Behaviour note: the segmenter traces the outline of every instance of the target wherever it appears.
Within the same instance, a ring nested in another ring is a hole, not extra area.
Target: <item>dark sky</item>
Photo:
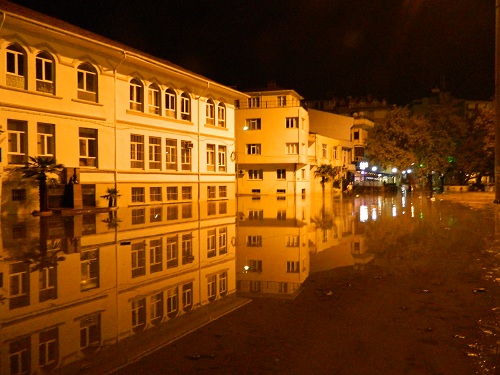
[[[264,86],[269,80],[275,80],[280,86],[293,89],[309,100],[348,96],[361,97],[369,94],[392,103],[405,104],[411,100],[429,95],[431,89],[443,82],[455,97],[470,99],[490,99],[494,92],[494,64],[495,0],[217,0],[194,1],[188,0],[144,0],[140,1],[92,0],[15,0],[14,2],[58,18],[175,63],[187,69],[239,90]]]

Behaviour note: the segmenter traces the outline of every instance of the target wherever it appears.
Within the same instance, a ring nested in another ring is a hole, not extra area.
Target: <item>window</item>
[[[161,138],[159,137],[149,137],[149,168],[152,169],[161,169]]]
[[[167,201],[177,201],[178,199],[178,187],[174,186],[169,186],[171,187],[167,187]]]
[[[217,293],[216,286],[217,288],[216,281],[216,275],[212,275],[207,277],[207,293],[209,301],[214,301],[216,298]]]
[[[130,109],[135,111],[139,111],[142,112],[143,110],[143,90],[142,83],[137,79],[135,78],[130,81]]]
[[[175,139],[168,139],[167,137],[166,142],[166,169],[169,170],[177,170],[177,140]]]
[[[262,272],[262,260],[248,260],[248,272]]]
[[[54,62],[52,58],[48,53],[44,52],[40,52],[36,57],[36,91],[45,93],[54,94],[55,90],[54,79]]]
[[[163,315],[163,292],[160,292],[155,294],[150,297],[150,320],[153,324],[157,324],[161,322]]]
[[[131,306],[131,311],[132,315],[131,319],[132,327],[133,331],[136,332],[141,330],[145,327],[146,323],[146,302],[144,297],[136,301],[132,301]]]
[[[182,264],[192,263],[194,261],[194,257],[192,251],[193,251],[192,234],[190,233],[188,234],[183,234],[182,237]]]
[[[94,314],[83,318],[80,321],[80,349],[84,349],[90,347],[98,347],[100,343],[101,339],[100,314]]]
[[[248,180],[262,180],[263,178],[263,170],[261,169],[257,170],[251,169],[252,170],[248,170]]]
[[[132,187],[131,192],[131,198],[132,203],[144,203],[145,201],[145,191],[144,193],[145,188],[143,187]]]
[[[9,343],[9,354],[10,370],[10,374],[31,374],[31,338],[32,337],[28,336],[23,338],[17,339]]]
[[[179,266],[178,265],[178,235],[173,235],[175,236],[168,236],[167,239],[166,243],[167,263],[167,268],[171,268]]]
[[[79,128],[79,165],[89,167],[97,167],[98,155],[98,146],[97,129],[85,128]]]
[[[278,96],[277,99],[277,106],[280,107],[286,107],[286,96]]]
[[[140,224],[144,224],[145,222],[145,208],[141,208],[139,209],[134,209],[131,211],[132,223],[134,225]]]
[[[297,235],[290,235],[286,237],[286,246],[289,247],[299,247],[299,236]]]
[[[277,194],[286,194],[286,189],[277,189]]]
[[[184,120],[190,121],[191,119],[191,101],[189,95],[186,93],[182,93],[181,98],[181,118]]]
[[[261,247],[262,245],[262,235],[251,235],[247,236],[247,241],[246,245],[249,247]]]
[[[261,144],[247,144],[246,146],[247,154],[252,155],[260,155],[261,153]]]
[[[137,168],[144,169],[144,135],[131,134],[130,148],[131,168]]]
[[[207,202],[207,214],[208,216],[212,215],[216,215],[217,213],[217,202],[209,202],[211,201]]]
[[[278,210],[277,213],[277,220],[286,220],[286,210]]]
[[[57,299],[57,268],[53,267],[44,267],[39,272],[39,303],[50,299]]]
[[[176,205],[170,205],[168,206],[167,207],[167,220],[177,220],[178,218],[178,206]]]
[[[12,189],[12,193],[11,200],[14,201],[25,201],[26,199],[26,190],[24,189]]]
[[[149,113],[151,114],[160,115],[160,90],[158,86],[154,84],[151,84],[148,89],[148,103]]]
[[[301,175],[302,179],[305,179],[306,177],[306,170],[304,167],[301,171]]]
[[[55,126],[53,124],[39,123],[37,125],[37,156],[49,156],[54,157],[54,137],[55,129],[54,131]]]
[[[225,104],[219,103],[217,109],[218,107],[218,126],[224,128],[226,127],[226,109],[224,105]]]
[[[17,263],[10,264],[9,277],[9,282],[10,286],[9,293],[9,308],[12,309],[20,307],[27,306],[30,304],[29,295],[30,291],[29,276],[29,266],[22,262]]]
[[[178,287],[174,287],[167,290],[167,299],[166,303],[167,307],[167,314],[170,318],[174,318],[177,315],[178,311]]]
[[[286,154],[298,154],[298,143],[286,143]]]
[[[219,172],[224,171],[226,171],[226,146],[218,146],[218,170]]]
[[[131,247],[131,264],[132,278],[145,275],[146,271],[146,254],[145,245],[144,241],[140,241],[132,244]]]
[[[219,236],[219,255],[226,254],[227,252],[227,227],[221,227],[218,232]]]
[[[244,129],[245,130],[261,130],[261,119],[259,118],[255,118],[251,119],[246,119],[246,123]]]
[[[286,178],[286,169],[277,169],[277,179],[280,180],[285,180]]]
[[[216,197],[216,186],[208,186],[207,189],[207,198],[210,199],[215,199]]]
[[[214,103],[210,98],[206,103],[206,124],[213,125],[215,124],[215,107]]]
[[[213,144],[207,144],[206,148],[207,162],[206,161],[207,167],[207,171],[215,171],[215,145]]]
[[[87,63],[82,63],[77,69],[78,93],[78,99],[89,101],[97,102],[98,97],[97,96],[98,83],[97,82],[97,73],[93,66]]]
[[[219,186],[219,198],[227,198],[227,186]]]
[[[165,115],[169,117],[175,118],[176,106],[176,95],[173,89],[170,88],[166,90],[165,95]]]
[[[207,231],[207,257],[215,257],[216,255],[216,229],[211,229]]]
[[[322,156],[323,158],[327,158],[328,157],[327,146],[326,144],[322,144]]]
[[[7,120],[8,140],[8,164],[22,164],[27,161],[27,122],[25,121]]]
[[[189,204],[183,204],[181,208],[182,210],[182,218],[185,219],[192,218],[192,215],[193,207],[192,203],[187,203]]]
[[[153,202],[161,202],[162,200],[162,188],[160,187],[150,187],[150,201]]]
[[[92,250],[82,251],[80,254],[80,265],[81,269],[80,288],[81,292],[99,287],[99,250],[97,249]]]
[[[150,222],[161,222],[162,220],[163,207],[161,206],[153,206],[151,207],[150,208]]]
[[[298,128],[298,118],[296,117],[290,117],[286,118],[286,128]]]
[[[6,56],[7,69],[6,82],[7,86],[16,88],[21,89],[26,89],[27,87],[26,58],[24,50],[20,46],[16,45],[11,45],[7,47]]]
[[[299,262],[297,261],[287,261],[287,273],[299,273]]]
[[[219,293],[220,295],[224,295],[226,294],[228,289],[227,290],[228,284],[227,279],[228,275],[227,272],[223,272],[219,274]]]
[[[182,285],[182,299],[183,307],[184,311],[188,311],[192,306],[193,302],[193,286],[191,281],[190,283]]]
[[[333,159],[337,160],[339,159],[338,146],[334,146],[333,149]]]
[[[182,200],[192,200],[192,187],[190,186],[183,186],[182,189]]]
[[[263,220],[263,210],[249,210],[248,213],[248,220]]]
[[[219,214],[227,214],[227,203],[226,201],[223,201],[219,202]]]
[[[251,108],[259,108],[260,106],[260,97],[252,97],[248,99],[248,107]]]
[[[192,151],[193,143],[189,141],[181,141],[181,169],[187,171],[191,171],[192,167]]]
[[[39,337],[39,365],[46,370],[51,369],[57,365],[59,352],[58,327],[45,331],[40,332]]]
[[[359,131],[354,131],[353,134],[353,139],[355,140],[359,140]]]

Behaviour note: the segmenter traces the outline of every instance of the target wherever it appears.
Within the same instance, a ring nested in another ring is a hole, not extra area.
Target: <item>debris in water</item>
[[[486,292],[486,288],[476,288],[475,290],[474,288],[474,293],[485,292]]]

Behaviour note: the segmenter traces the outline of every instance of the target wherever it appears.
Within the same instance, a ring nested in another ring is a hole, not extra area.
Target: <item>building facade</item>
[[[223,200],[236,196],[235,169],[234,101],[247,97],[239,92],[172,64],[65,23],[10,3],[1,2],[2,23],[0,27],[0,75],[0,132],[2,191],[2,210],[4,214],[29,213],[38,208],[38,192],[36,186],[21,179],[14,171],[34,156],[53,157],[66,167],[61,181],[50,189],[49,205],[52,209],[65,206],[64,196],[67,184],[80,184],[82,207],[106,207],[105,195],[108,189],[117,189],[120,195],[118,206],[152,205],[188,202],[195,200]]]

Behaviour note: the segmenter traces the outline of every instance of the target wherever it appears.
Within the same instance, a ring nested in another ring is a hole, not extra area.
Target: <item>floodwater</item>
[[[267,300],[300,301],[300,295],[312,287],[307,283],[325,273],[348,269],[355,271],[354,278],[362,278],[366,269],[377,269],[377,279],[396,276],[402,278],[416,273],[432,275],[432,280],[419,291],[425,294],[433,287],[457,279],[470,281],[472,295],[488,295],[488,304],[475,326],[479,334],[472,339],[457,331],[456,339],[465,341],[462,350],[481,374],[496,374],[499,352],[499,292],[500,216],[496,207],[473,209],[455,203],[429,199],[418,195],[409,196],[398,194],[383,196],[245,197],[236,200],[121,208],[113,212],[75,214],[64,212],[45,217],[3,217],[0,255],[0,374],[23,374],[46,372],[76,373],[106,373],[140,359],[144,362],[152,352],[215,320],[223,324],[226,314],[234,314],[252,299]],[[323,295],[329,297],[335,290],[325,290]]]

